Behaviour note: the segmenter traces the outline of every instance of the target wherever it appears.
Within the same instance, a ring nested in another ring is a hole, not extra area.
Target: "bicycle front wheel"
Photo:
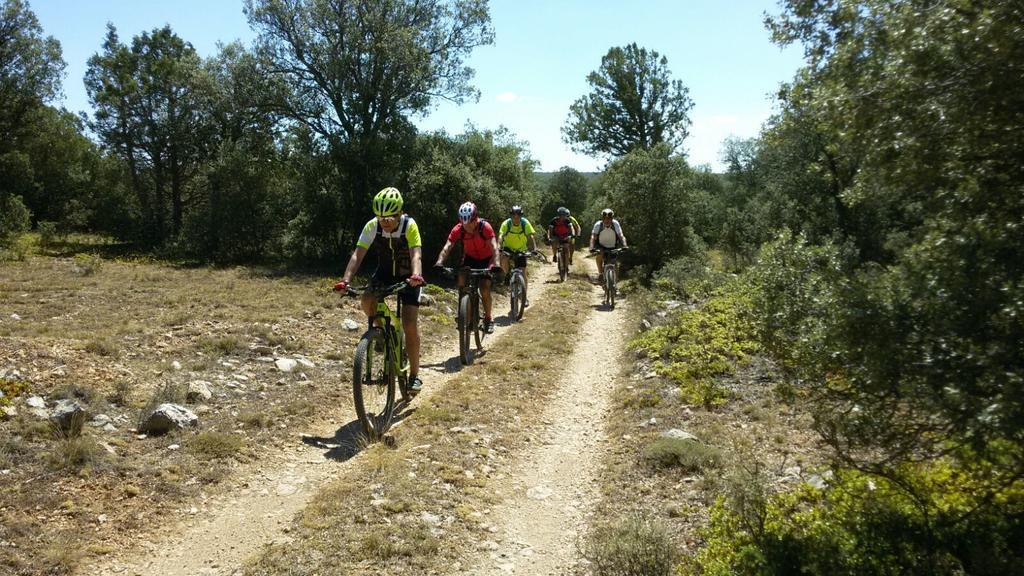
[[[525,304],[525,290],[523,278],[518,272],[513,272],[510,289],[510,313],[509,317],[511,321],[517,321],[521,319],[523,315]]]
[[[472,329],[473,320],[469,294],[464,294],[460,297],[458,313],[459,351],[459,356],[460,360],[463,365],[468,365],[472,363],[472,357],[470,351],[470,333]]]
[[[616,277],[615,270],[612,266],[606,269],[606,300],[609,306],[614,309],[615,305]]]
[[[389,427],[394,407],[396,382],[394,361],[389,361],[386,353],[387,347],[386,336],[382,328],[374,328],[361,338],[357,345],[353,365],[353,399],[357,417],[367,438],[371,440],[379,439]]]
[[[478,296],[472,299],[472,320],[471,324],[477,351],[483,350],[482,349],[483,332],[481,328],[481,318],[479,309],[480,305],[480,297]]]

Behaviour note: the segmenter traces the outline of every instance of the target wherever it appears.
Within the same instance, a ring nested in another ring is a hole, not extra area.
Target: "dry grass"
[[[356,302],[332,295],[328,277],[270,274],[247,269],[188,268],[148,260],[100,258],[96,255],[118,247],[71,238],[72,244],[55,244],[53,258],[29,251],[24,259],[0,264],[0,369],[16,368],[24,378],[0,380],[5,402],[18,407],[18,415],[0,422],[0,470],[9,470],[0,481],[0,542],[0,571],[34,576],[59,572],[80,559],[60,559],[48,545],[65,529],[80,535],[82,563],[111,546],[124,547],[145,538],[152,525],[142,519],[159,509],[176,510],[202,493],[213,494],[251,458],[295,440],[302,423],[331,414],[339,403],[351,403],[338,389],[337,382],[346,380],[356,335],[339,328],[345,318],[363,321]],[[213,382],[214,396],[200,413],[199,429],[157,438],[136,439],[132,429],[144,408],[165,401],[185,403],[185,386],[190,379]],[[24,404],[25,397],[39,394],[51,405],[57,397],[77,397],[91,414],[111,416],[113,431],[87,425],[84,439],[72,441],[54,436],[48,423],[31,415]],[[309,380],[281,373],[249,347],[272,345],[279,356],[300,350],[318,366],[305,372]],[[424,320],[425,350],[434,345],[435,322]],[[82,495],[73,513],[62,505],[61,494]],[[244,416],[252,425],[236,431],[240,415],[269,414],[275,425],[262,416]],[[227,436],[200,436],[213,430],[234,431]],[[95,518],[104,513],[109,521],[97,525]],[[75,259],[76,251],[89,255]],[[167,449],[177,443],[184,449]]]

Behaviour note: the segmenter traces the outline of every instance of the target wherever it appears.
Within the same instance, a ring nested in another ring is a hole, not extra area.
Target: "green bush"
[[[592,573],[596,576],[666,576],[672,574],[679,556],[670,539],[666,528],[658,522],[638,515],[634,515],[618,522],[599,526],[591,533],[582,550],[582,556],[591,563]]]
[[[776,495],[767,500],[761,515],[746,513],[722,498],[714,507],[706,534],[707,544],[695,558],[696,567],[706,576],[741,574],[782,575],[794,574],[817,575],[854,574],[867,576],[907,574],[952,575],[969,574],[1014,575],[1024,559],[1019,543],[1024,541],[1024,483],[1019,478],[1005,485],[990,476],[995,471],[987,466],[968,470],[952,467],[948,461],[916,466],[905,466],[898,481],[854,471],[841,471],[824,490],[805,485],[793,493]]]
[[[686,473],[697,473],[709,468],[717,467],[721,461],[721,452],[716,448],[693,439],[675,438],[660,438],[646,447],[643,452],[643,459],[651,466],[658,469],[677,468]]]

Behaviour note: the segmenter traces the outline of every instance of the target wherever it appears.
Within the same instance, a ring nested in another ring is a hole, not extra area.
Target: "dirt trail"
[[[583,328],[583,336],[567,364],[566,377],[544,411],[543,422],[548,425],[538,449],[523,456],[516,466],[514,476],[505,488],[505,500],[489,514],[500,539],[489,543],[489,548],[470,561],[472,575],[509,574],[550,575],[571,573],[579,561],[576,544],[586,524],[586,518],[599,496],[596,483],[599,464],[607,443],[604,433],[603,417],[608,409],[614,377],[619,373],[618,363],[625,329],[625,312],[621,306],[611,311],[598,307],[603,291],[594,287],[594,308]]]
[[[303,509],[320,486],[340,474],[347,466],[358,465],[355,414],[350,405],[344,405],[330,418],[307,425],[307,430],[313,434],[270,456],[262,458],[257,468],[237,480],[222,495],[192,504],[192,508],[180,511],[189,519],[161,531],[168,536],[157,541],[140,543],[139,549],[115,553],[102,564],[81,572],[101,576],[159,574],[163,576],[224,575],[241,574],[241,564],[265,545],[290,541],[287,531],[295,514]],[[456,334],[452,331],[450,344],[421,358],[421,372],[426,384],[417,404],[439,390],[458,370]],[[509,325],[505,318],[508,308],[507,300],[495,294],[494,308],[495,332],[486,339],[485,347],[500,346],[499,342]],[[531,268],[530,299],[538,299],[550,285],[546,281],[558,275],[553,266]],[[349,422],[343,429],[337,430],[338,422]]]

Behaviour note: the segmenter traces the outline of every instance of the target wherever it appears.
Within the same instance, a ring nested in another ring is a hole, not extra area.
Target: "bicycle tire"
[[[358,419],[367,438],[371,440],[379,439],[389,427],[393,412],[395,399],[395,385],[396,377],[393,364],[387,361],[387,347],[386,336],[382,328],[374,328],[362,337],[357,345],[353,365],[353,401]],[[384,354],[376,352],[378,342]]]
[[[471,320],[470,297],[468,294],[462,294],[459,301],[457,326],[459,335],[459,356],[460,362],[464,365],[468,365],[472,363],[472,358],[470,352],[470,326]]]
[[[607,278],[606,282],[607,286],[607,293],[608,303],[611,309],[615,309],[616,289],[616,275],[615,268],[609,268],[607,272]]]
[[[560,281],[565,282],[568,272],[568,248],[563,244],[559,249],[559,266],[558,268]]]
[[[524,282],[521,273],[514,271],[510,283],[510,313],[509,317],[511,321],[517,321],[522,318],[525,306],[525,291]]]
[[[472,299],[472,329],[477,351],[482,350],[483,332],[481,328],[481,320],[479,308],[480,306],[480,297],[478,295]]]

